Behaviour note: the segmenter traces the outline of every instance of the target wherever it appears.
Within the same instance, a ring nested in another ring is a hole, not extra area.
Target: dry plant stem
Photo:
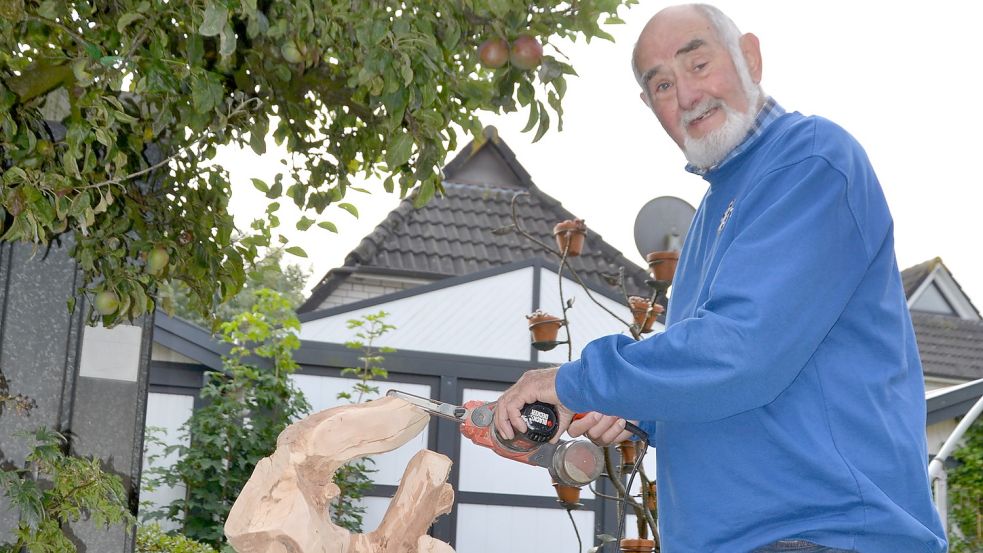
[[[644,519],[650,529],[652,537],[658,547],[660,540],[657,524],[652,512],[647,505],[647,497],[650,481],[645,473],[642,465],[640,464],[638,469],[639,471],[642,509],[640,509],[644,516]]]
[[[625,283],[625,272],[624,267],[619,267],[618,272],[618,286],[622,292],[626,304],[631,309],[631,303]],[[629,326],[629,329],[632,335],[633,339],[637,341],[641,339],[641,330],[644,325],[638,325],[634,323]]]
[[[535,238],[527,232],[523,230],[518,221],[516,206],[517,199],[521,196],[528,196],[529,192],[522,192],[514,194],[511,203],[513,226],[517,233],[539,246],[545,251],[556,256],[563,258],[565,252],[559,252]],[[577,273],[574,268],[568,265],[566,267],[574,277],[577,282],[583,289],[590,300],[614,318],[630,329],[632,325],[621,318],[602,304],[591,294],[589,289]],[[563,266],[562,264],[559,271],[562,279]]]
[[[602,304],[590,293],[589,289],[577,272],[573,267],[567,267],[574,278],[583,289],[590,300],[610,315],[615,319],[623,324],[631,331],[633,323],[630,323],[622,319],[616,314]]]
[[[572,360],[572,340],[570,334],[569,322],[567,316],[567,312],[569,308],[565,300],[563,290],[563,268],[566,262],[570,242],[568,239],[567,246],[562,252],[559,266],[558,283],[559,296],[561,305],[563,322],[568,352],[568,362]]]
[[[616,475],[621,474],[616,471],[610,454],[610,447],[602,448],[606,473],[608,479],[616,489],[619,497],[601,496],[606,498],[613,499],[618,503],[618,518],[625,517],[623,499],[627,501],[628,505],[635,511],[636,516],[645,520],[652,531],[652,535],[658,544],[658,539],[657,525],[651,513],[644,505],[644,491],[642,496],[643,502],[640,504],[630,495],[624,484]],[[642,489],[646,489],[647,478],[644,477],[643,469],[640,463],[637,470],[643,475],[642,484]],[[595,491],[595,495],[600,495]]]
[[[531,194],[527,192],[519,192],[514,195],[511,201],[511,206],[513,225],[517,233],[539,246],[544,250],[556,256],[560,256],[561,253],[540,241],[522,229],[518,222],[518,218],[516,210],[517,203],[517,199],[522,196],[527,196]]]

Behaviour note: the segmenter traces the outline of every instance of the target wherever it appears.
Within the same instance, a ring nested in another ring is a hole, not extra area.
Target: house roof
[[[940,257],[936,257],[903,270],[901,274],[906,297],[910,308],[917,310],[917,306],[912,302],[917,302],[917,296],[928,280],[932,280],[937,285],[946,290],[947,300],[955,304],[954,310],[964,319],[982,319],[979,311],[954,277]]]
[[[912,295],[930,275],[937,265],[942,263],[941,258],[937,257],[907,268],[901,272],[902,280],[906,298],[910,299]]]
[[[912,319],[925,375],[961,379],[977,379],[983,377],[983,322],[979,321],[962,319],[958,317],[921,312],[912,312]]]
[[[911,315],[919,351],[925,375],[960,380],[983,378],[983,321],[979,320],[912,309]],[[946,286],[961,297],[975,310],[965,293],[938,256],[903,270],[901,274],[906,296],[910,303],[915,293],[922,288],[928,279],[940,279],[935,269],[940,268],[945,271]]]
[[[327,273],[298,311],[305,312],[314,310],[352,273],[398,276],[435,280],[463,275],[536,257],[556,261],[537,245],[513,232],[504,234],[495,231],[512,225],[512,199],[518,193],[528,193],[516,200],[517,219],[524,230],[541,242],[555,247],[552,229],[556,222],[576,218],[556,200],[540,190],[493,127],[484,130],[483,141],[470,143],[444,168],[444,195],[433,199],[421,208],[414,208],[412,198],[403,201],[345,258],[344,265]],[[587,241],[581,256],[568,259],[569,264],[583,279],[616,289],[608,280],[624,266],[628,293],[648,295],[647,272],[591,231],[587,219],[588,231]]]

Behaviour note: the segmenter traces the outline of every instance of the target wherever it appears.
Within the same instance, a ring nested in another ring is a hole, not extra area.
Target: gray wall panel
[[[0,244],[0,367],[11,382],[11,392],[26,394],[38,403],[28,418],[5,412],[0,421],[0,452],[4,458],[20,466],[29,449],[30,443],[14,435],[43,425],[71,436],[73,453],[103,459],[105,468],[123,478],[129,497],[131,511],[135,513],[138,497],[133,485],[139,478],[152,328],[152,316],[137,323],[143,329],[135,338],[141,345],[135,381],[130,381],[78,377],[79,359],[84,332],[81,316],[86,307],[81,303],[75,314],[68,313],[66,301],[74,295],[79,284],[77,265],[67,254],[67,246],[53,247],[47,256],[43,247],[36,253],[27,245]],[[71,529],[82,552],[127,552],[133,549],[131,530],[118,527],[108,530],[83,523]],[[0,502],[0,536],[9,536],[16,523],[14,512]]]

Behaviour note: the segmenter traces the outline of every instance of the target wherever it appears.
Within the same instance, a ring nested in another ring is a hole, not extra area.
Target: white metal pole
[[[941,521],[943,528],[948,535],[947,506],[948,502],[947,493],[947,473],[943,470],[934,481],[935,495],[935,502]]]

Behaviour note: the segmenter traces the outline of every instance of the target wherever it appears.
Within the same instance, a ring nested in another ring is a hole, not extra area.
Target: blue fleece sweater
[[[664,553],[746,552],[779,539],[798,538],[863,553],[944,552],[947,544],[928,487],[923,374],[893,248],[893,223],[879,184],[863,150],[844,130],[821,118],[789,112],[767,127],[751,147],[704,177],[711,185],[692,222],[676,273],[665,332],[637,342],[619,334],[595,340],[584,348],[581,359],[561,366],[556,382],[560,401],[577,412],[593,410],[641,421],[657,449],[660,528]]]

